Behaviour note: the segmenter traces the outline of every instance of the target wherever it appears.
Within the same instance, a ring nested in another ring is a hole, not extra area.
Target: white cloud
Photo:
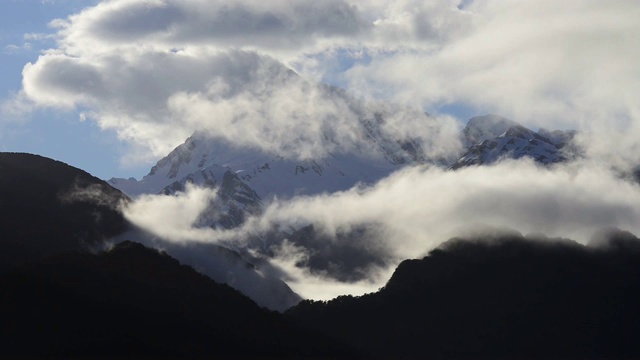
[[[139,53],[122,56],[115,54],[96,58],[74,57],[56,51],[41,55],[36,63],[26,65],[23,74],[24,93],[38,105],[65,108],[87,108],[86,117],[93,118],[103,129],[115,129],[121,138],[142,145],[151,150],[150,157],[155,158],[165,155],[195,130],[185,119],[173,117],[168,106],[169,98],[181,93],[194,94],[207,91],[209,83],[218,79],[222,83],[229,84],[236,91],[241,91],[241,87],[250,87],[257,77],[250,72],[267,71],[262,68],[276,63],[253,53],[237,52],[213,55],[199,54],[181,54],[140,50]],[[214,118],[215,114],[209,114],[208,121]]]
[[[26,42],[21,45],[10,44],[5,46],[3,49],[3,53],[6,54],[11,55],[16,54],[27,51],[31,51],[33,48],[32,44],[28,42]]]
[[[464,9],[474,16],[471,25],[452,38],[444,41],[439,49],[396,52],[374,58],[371,63],[357,65],[347,73],[351,86],[361,93],[382,94],[400,101],[413,103],[420,102],[430,108],[451,103],[471,104],[483,113],[498,113],[533,126],[571,128],[597,134],[595,141],[607,144],[598,146],[599,152],[591,155],[613,157],[634,152],[633,144],[640,134],[637,130],[640,123],[637,101],[640,91],[640,70],[637,65],[640,55],[636,33],[640,32],[640,5],[634,1],[538,1],[474,1]],[[614,133],[626,133],[626,136],[610,136]],[[630,146],[613,148],[613,144]],[[632,160],[640,161],[637,155]]]
[[[350,54],[357,54],[361,46],[386,49],[390,40],[403,45],[402,36],[409,36],[411,44],[423,38],[438,42],[449,37],[450,20],[433,27],[438,29],[434,36],[422,34],[418,25],[425,21],[419,14],[413,17],[409,29],[395,29],[411,9],[431,14],[430,20],[442,22],[440,15],[453,18],[458,8],[436,2],[421,4],[408,2],[380,10],[368,4],[362,6],[341,0],[292,2],[281,0],[267,3],[251,0],[230,3],[193,0],[112,0],[99,3],[67,18],[51,21],[50,26],[57,30],[56,35],[30,34],[26,38],[35,39],[54,36],[59,47],[45,51],[34,64],[26,64],[23,73],[23,93],[37,106],[82,110],[84,119],[93,119],[104,129],[115,129],[121,138],[149,151],[130,156],[128,161],[157,159],[179,144],[194,130],[205,127],[212,135],[265,150],[308,157],[351,146],[358,133],[354,119],[362,115],[363,109],[348,109],[354,105],[300,79],[293,80],[284,63],[298,63],[305,55],[346,48]],[[444,118],[444,129],[429,119],[426,129],[433,130],[437,139],[452,131],[453,120]],[[407,134],[416,132],[399,120],[386,130]],[[430,139],[422,126],[419,131],[422,139]],[[341,137],[322,143],[324,135]],[[443,150],[440,143],[425,148]],[[400,113],[395,119],[408,119]]]
[[[349,2],[345,0],[291,2],[283,0],[267,2],[248,0],[235,2],[191,0],[115,0],[102,2],[65,19],[53,20],[58,46],[42,55],[36,63],[26,65],[24,72],[24,93],[38,105],[86,109],[103,128],[117,130],[121,138],[151,150],[148,160],[165,154],[194,130],[204,117],[216,117],[202,112],[223,110],[226,120],[244,115],[229,115],[230,105],[250,107],[245,115],[268,113],[282,117],[276,124],[283,125],[285,117],[297,119],[282,97],[272,100],[284,103],[276,113],[261,103],[278,86],[268,81],[281,81],[277,64],[292,64],[315,79],[329,78],[344,82],[358,96],[391,98],[402,103],[433,108],[454,102],[474,106],[483,113],[498,113],[533,126],[573,128],[598,135],[588,150],[592,156],[606,158],[627,157],[626,163],[640,161],[633,150],[639,127],[637,98],[640,91],[638,61],[640,54],[635,35],[639,30],[640,7],[634,0],[596,1],[571,0],[560,3],[544,0],[505,2],[496,0],[465,3],[446,0]],[[253,136],[240,139],[245,142],[282,141],[280,136],[260,136],[265,122],[251,121],[235,129]],[[331,100],[306,110],[307,115],[319,110],[319,117],[343,111],[344,103],[332,107]],[[222,84],[233,91],[223,97],[228,106],[213,101]],[[319,99],[314,91],[298,94],[305,104]],[[275,134],[291,131],[290,125],[279,128],[272,124]],[[292,96],[293,90],[278,89],[280,95]],[[317,141],[313,135],[300,138],[302,142]],[[626,145],[612,150],[611,143]],[[264,93],[254,89],[262,85]]]
[[[4,47],[4,52],[7,53],[14,53],[20,50],[21,48],[22,47],[13,44],[9,44]]]
[[[412,136],[422,139],[431,156],[440,156],[457,149],[457,143],[451,140],[457,130],[454,119],[428,117],[418,111],[400,107],[390,109],[374,104],[366,106],[338,90],[305,81],[273,58],[253,52],[233,51],[215,53],[163,52],[141,50],[131,57],[112,55],[93,58],[73,57],[57,52],[43,54],[36,63],[24,66],[24,93],[37,104],[68,109],[84,107],[92,110],[83,113],[83,119],[92,118],[104,129],[115,129],[121,138],[141,145],[150,150],[146,155],[153,159],[165,155],[195,130],[205,130],[213,137],[227,139],[234,143],[285,156],[307,159],[325,156],[327,152],[353,149],[354,145],[362,141],[361,118],[374,118],[374,113],[385,113],[387,122],[384,129],[391,138],[402,140]]]
[[[295,265],[307,256],[306,249],[296,246],[285,240],[278,249],[274,257],[270,259],[270,263],[277,268],[282,270],[285,276],[284,279],[293,291],[305,298],[317,300],[330,300],[338,296],[347,294],[358,296],[377,291],[391,277],[394,267],[382,268],[374,268],[368,273],[366,278],[358,281],[348,282],[341,282],[328,276],[316,272],[312,272],[307,268]]]
[[[144,195],[138,198],[133,203],[123,204],[125,216],[128,220],[152,234],[173,242],[195,241],[204,242],[212,242],[217,239],[210,237],[206,229],[200,229],[195,226],[199,217],[207,208],[210,202],[215,199],[216,193],[210,189],[197,188],[188,184],[185,193],[180,193],[176,196]]]
[[[274,204],[267,209],[263,221],[282,223],[293,226],[312,222],[322,224],[327,232],[333,233],[342,227],[370,223],[384,224],[387,231],[383,232],[399,258],[414,257],[454,235],[460,227],[476,223],[500,227],[510,227],[526,233],[541,232],[551,236],[563,236],[586,242],[594,231],[605,226],[616,226],[635,232],[640,230],[636,220],[640,214],[640,188],[619,178],[604,167],[587,163],[577,163],[551,169],[537,166],[531,161],[506,161],[490,166],[464,168],[452,172],[436,168],[411,168],[400,171],[381,181],[372,188],[351,190],[347,192],[298,199],[280,204]]]
[[[342,292],[357,293],[372,291],[383,285],[390,271],[403,259],[420,257],[444,241],[476,227],[489,226],[514,229],[526,233],[543,233],[549,236],[571,238],[586,244],[594,232],[606,227],[613,226],[640,234],[640,186],[621,179],[606,167],[584,162],[551,168],[541,167],[528,160],[502,162],[489,166],[464,168],[454,171],[422,167],[408,168],[395,173],[369,188],[355,188],[348,191],[311,197],[299,197],[288,201],[271,203],[260,217],[249,219],[243,227],[228,231],[194,228],[193,223],[205,206],[208,192],[193,188],[180,198],[157,196],[144,198],[141,205],[133,205],[125,211],[129,219],[143,228],[170,241],[220,242],[243,247],[247,238],[269,231],[275,223],[284,228],[305,226],[310,223],[328,234],[368,224],[376,224],[379,229],[358,246],[386,249],[388,258],[395,259],[386,267],[372,267],[364,280],[352,283],[342,283],[328,276],[296,265],[311,250],[284,242],[272,262],[287,273],[290,284],[303,296],[321,298]],[[172,218],[177,214],[187,214],[187,219],[178,221]],[[342,240],[334,236],[335,241],[350,241],[348,237]],[[137,213],[143,214],[142,222]]]

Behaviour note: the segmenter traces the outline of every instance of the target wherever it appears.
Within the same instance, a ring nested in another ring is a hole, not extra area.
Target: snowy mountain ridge
[[[234,173],[263,199],[268,199],[272,197],[287,198],[302,194],[308,195],[345,190],[360,182],[373,183],[405,164],[425,161],[421,156],[419,144],[409,141],[399,144],[383,137],[382,133],[369,124],[363,126],[372,151],[364,151],[357,149],[349,154],[345,152],[326,155],[317,159],[297,160],[271,154],[255,149],[236,146],[223,140],[209,138],[206,134],[197,132],[155,165],[142,180],[115,178],[108,180],[111,185],[134,197],[141,194],[156,194],[165,192],[165,188],[189,178],[196,184],[208,186],[221,183],[222,175],[227,171]]]
[[[536,132],[510,120],[493,115],[471,118],[462,132],[465,144],[471,144],[465,154],[449,168],[456,169],[467,166],[489,164],[497,161],[502,158],[509,158],[518,159],[524,157],[529,157],[542,164],[548,164],[562,162],[573,156],[565,147],[575,135],[576,131],[566,131],[556,130],[551,132],[543,128]]]
[[[483,141],[492,139],[506,132],[511,127],[520,125],[520,124],[500,116],[489,114],[491,115],[477,116],[470,118],[462,131],[463,143],[466,148],[482,143]]]
[[[170,196],[185,190],[187,183],[217,189],[218,194],[194,226],[227,229],[238,227],[250,216],[259,214],[272,197],[288,198],[298,195],[309,195],[347,190],[358,184],[372,184],[405,166],[428,163],[422,154],[421,145],[416,141],[396,141],[388,138],[380,128],[382,120],[374,117],[361,121],[365,150],[355,146],[351,152],[330,153],[317,159],[298,160],[275,155],[256,149],[238,146],[223,140],[210,138],[206,133],[196,132],[155,165],[143,179],[111,179],[108,183],[132,197],[142,194],[161,194]],[[267,276],[258,291],[250,285],[255,271],[267,271],[269,262],[261,259],[273,256],[272,250],[287,240],[311,251],[313,270],[332,275],[339,279],[357,279],[359,269],[382,263],[387,260],[379,256],[373,248],[362,263],[353,263],[352,259],[334,259],[333,253],[349,253],[349,248],[334,251],[335,244],[350,244],[367,238],[367,228],[343,235],[349,238],[349,242],[322,241],[318,235],[306,228],[283,231],[274,229],[273,233],[249,243],[247,249],[230,249],[241,263],[256,265],[255,270],[236,266],[231,274],[214,267],[210,269],[201,264],[227,261],[223,253],[202,247],[201,258],[183,257],[181,247],[162,246],[180,260],[190,264],[215,280],[234,286],[263,306],[273,309],[283,309],[296,303],[300,298],[279,282]],[[458,160],[449,164],[437,164],[454,170],[466,166],[489,164],[503,157],[518,158],[528,156],[543,164],[558,162],[566,160],[563,149],[575,132],[539,130],[537,133],[510,120],[492,115],[471,118],[460,134],[462,144],[471,144]]]
[[[133,197],[142,194],[172,194],[183,189],[186,182],[212,187],[222,184],[225,173],[230,172],[257,194],[258,199],[266,201],[273,197],[288,198],[298,195],[309,195],[346,190],[359,183],[371,184],[406,165],[429,163],[422,153],[421,146],[417,141],[399,142],[386,138],[379,128],[380,120],[365,119],[361,122],[365,139],[371,144],[368,154],[357,148],[350,152],[330,154],[317,159],[303,160],[289,159],[251,148],[237,146],[221,139],[212,139],[204,133],[196,132],[183,143],[152,167],[148,175],[139,180],[134,179],[111,178],[108,183]],[[544,129],[534,132],[513,121],[494,115],[472,117],[460,134],[467,149],[457,161],[443,166],[454,169],[466,166],[492,163],[503,157],[519,158],[528,156],[543,164],[558,162],[566,160],[563,148],[575,135],[574,131],[549,131]]]
[[[221,139],[213,139],[204,132],[196,132],[155,165],[142,180],[112,178],[108,183],[132,197],[142,194],[159,194],[172,195],[185,190],[187,183],[218,189],[218,196],[210,205],[206,215],[198,222],[199,226],[230,229],[239,226],[247,217],[259,214],[264,204],[274,198],[285,199],[300,195],[313,195],[347,190],[358,184],[372,184],[405,166],[428,163],[421,150],[421,144],[416,141],[399,142],[388,138],[380,129],[384,120],[377,116],[361,119],[364,140],[369,151],[364,154],[362,147],[354,147],[352,152],[330,153],[318,159],[300,160],[278,156],[256,149],[235,145]],[[471,118],[460,134],[462,144],[470,144],[457,161],[447,164],[436,164],[453,170],[467,166],[489,164],[504,158],[530,157],[542,164],[562,162],[572,155],[565,154],[565,147],[576,133],[572,131],[550,131],[543,129],[535,132],[515,122],[496,115],[485,115]]]

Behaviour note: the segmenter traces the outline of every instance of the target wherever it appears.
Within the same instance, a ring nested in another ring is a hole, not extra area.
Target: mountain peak
[[[514,126],[520,126],[520,124],[506,118],[496,115],[490,114],[488,115],[472,117],[468,122],[462,132],[463,134],[463,141],[466,146],[469,147],[473,145],[481,143],[486,140],[494,138],[504,133]]]
[[[455,169],[472,165],[490,164],[502,158],[516,158],[529,157],[542,164],[556,163],[566,160],[568,155],[563,149],[576,132],[562,131],[550,131],[542,129],[538,133],[510,120],[494,115],[489,115],[471,118],[463,131],[463,136],[469,150],[450,168]]]

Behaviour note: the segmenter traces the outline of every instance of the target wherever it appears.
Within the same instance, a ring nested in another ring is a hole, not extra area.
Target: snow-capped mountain
[[[214,138],[203,132],[196,132],[164,158],[159,161],[143,179],[111,179],[108,183],[133,197],[142,194],[162,194],[170,196],[185,190],[188,183],[217,189],[218,193],[194,226],[230,229],[240,226],[247,217],[259,214],[265,204],[275,197],[282,199],[300,195],[310,195],[347,190],[358,184],[371,184],[408,165],[427,163],[419,142],[410,140],[398,141],[391,138],[383,130],[384,120],[380,114],[360,119],[361,141],[349,151],[328,153],[315,159],[301,160],[276,155],[258,149],[240,146],[221,139]],[[387,261],[376,253],[375,249],[358,263],[348,259],[336,259],[331,253],[350,253],[344,249],[335,252],[333,247],[342,242],[320,241],[308,229],[274,229],[272,233],[247,241],[246,248],[234,248],[229,251],[240,264],[251,264],[254,268],[235,266],[233,272],[226,272],[220,266],[209,268],[201,264],[218,263],[220,255],[203,245],[199,251],[183,251],[181,246],[162,245],[169,253],[215,279],[235,287],[262,305],[274,309],[282,309],[300,300],[277,277],[260,283],[259,292],[250,285],[257,274],[270,274],[269,263],[260,257],[269,258],[273,249],[288,241],[309,250],[314,255],[309,258],[311,270],[330,275],[338,279],[356,279],[360,270]],[[565,161],[566,157],[563,151],[575,133],[568,131],[548,131],[544,129],[534,132],[513,121],[494,115],[472,117],[460,134],[461,139],[451,139],[467,145],[467,150],[457,161],[447,164],[437,164],[453,169],[473,165],[489,164],[503,157],[518,158],[528,156],[543,164]],[[345,235],[353,241],[360,238],[351,233]],[[366,238],[366,228],[360,236]],[[201,254],[196,257],[184,254]]]
[[[258,194],[240,179],[237,174],[226,168],[219,166],[213,166],[192,173],[164,188],[161,193],[165,195],[172,195],[185,190],[188,183],[199,184],[208,187],[217,189],[217,197],[210,203],[208,208],[198,220],[197,226],[201,226],[220,227],[230,229],[238,226],[243,223],[248,215],[255,215],[259,213],[261,209],[262,202]]]
[[[236,146],[220,139],[212,139],[205,134],[197,132],[164,158],[159,161],[142,180],[113,178],[108,183],[133,197],[142,194],[170,193],[181,188],[187,180],[199,185],[214,186],[221,184],[225,173],[230,172],[256,192],[261,199],[268,199],[274,196],[285,198],[303,194],[308,195],[346,190],[358,183],[372,183],[398,169],[405,164],[424,161],[418,143],[409,141],[399,143],[383,138],[381,132],[370,123],[363,123],[363,131],[371,146],[370,150],[356,149],[351,153],[330,153],[316,159],[304,160],[297,160],[271,154],[255,149]]]
[[[347,190],[357,184],[371,184],[406,165],[430,162],[424,156],[420,142],[413,140],[398,141],[390,138],[382,129],[385,120],[381,114],[360,118],[361,143],[353,147],[350,152],[329,153],[316,159],[300,160],[274,155],[258,149],[236,145],[222,139],[215,139],[202,132],[195,133],[155,165],[142,180],[112,178],[108,183],[132,197],[142,194],[174,194],[185,189],[187,183],[219,189],[218,196],[203,219],[198,224],[205,226],[232,228],[242,223],[247,216],[258,214],[264,202],[268,202],[275,197],[282,199],[300,195],[310,195]],[[456,162],[441,165],[454,169],[466,166],[488,164],[505,157],[512,158],[530,157],[543,164],[565,161],[567,157],[565,145],[576,135],[573,131],[549,131],[544,129],[534,132],[511,120],[495,115],[472,117],[461,132],[461,141],[468,148]]]
[[[469,119],[462,131],[463,142],[466,148],[468,148],[481,143],[486,140],[492,139],[506,132],[510,127],[520,125],[520,124],[500,116],[489,114],[491,115],[477,116]]]
[[[454,169],[472,165],[490,164],[502,158],[511,158],[516,159],[524,157],[531,157],[537,162],[543,164],[562,162],[572,155],[567,152],[565,147],[575,135],[575,131],[564,131],[556,130],[552,132],[544,129],[535,132],[513,121],[493,115],[471,118],[462,133],[465,144],[470,144],[466,153],[449,168]]]
[[[306,132],[302,129],[291,130],[291,137],[277,138],[278,146],[249,141],[243,144],[226,140],[219,130],[201,129],[157,163],[143,179],[111,179],[108,183],[133,197],[142,194],[158,194],[177,183],[191,181],[198,185],[210,186],[222,183],[222,175],[228,171],[235,174],[263,200],[268,201],[273,197],[288,198],[303,194],[308,195],[346,190],[358,183],[372,183],[386,176],[405,164],[429,162],[419,138],[434,120],[428,114],[412,109],[380,103],[366,103],[351,96],[342,89],[322,84],[309,84],[289,70],[282,74],[282,84],[274,85],[274,92],[287,84],[306,97],[330,103],[344,110],[344,114],[313,112],[307,122],[317,127]],[[414,121],[421,131],[409,133],[398,131],[398,119]],[[272,115],[266,114],[261,120],[270,121]],[[294,114],[290,122],[297,122]]]
[[[269,200],[273,197],[288,198],[298,195],[311,195],[325,192],[329,193],[348,189],[359,183],[371,184],[406,165],[432,162],[424,156],[420,142],[413,140],[399,141],[391,138],[382,130],[384,121],[382,114],[360,118],[361,141],[349,151],[328,153],[315,159],[301,160],[275,155],[258,149],[236,145],[223,139],[213,138],[202,132],[195,133],[155,165],[142,180],[115,178],[109,180],[110,184],[132,197],[142,194],[172,194],[183,189],[188,181],[200,186],[217,187],[222,184],[226,173],[229,181],[233,178],[240,181],[243,195],[229,197],[241,208]],[[503,157],[517,158],[529,156],[542,163],[562,162],[566,157],[565,146],[575,135],[574,131],[549,131],[541,128],[537,133],[511,120],[494,115],[472,117],[463,129],[461,135],[462,142],[467,150],[456,162],[438,164],[447,167],[457,168],[470,165],[487,164]]]
[[[264,203],[275,197],[288,198],[298,195],[309,195],[347,190],[359,183],[371,184],[407,164],[426,161],[418,141],[410,139],[396,140],[388,135],[383,128],[384,119],[382,114],[369,113],[373,116],[363,116],[359,123],[360,136],[349,151],[328,152],[313,159],[300,160],[293,157],[279,156],[259,149],[233,144],[223,139],[213,138],[204,132],[196,132],[164,158],[157,163],[143,179],[110,179],[109,183],[132,197],[143,194],[163,194],[169,196],[185,190],[187,183],[217,189],[218,196],[211,201],[207,210],[201,216],[195,226],[231,229],[238,226],[249,216],[260,213]],[[270,264],[258,257],[269,255],[256,249],[257,258],[253,258],[247,249],[233,249],[229,250],[245,263],[255,267],[232,266],[226,272],[223,265],[214,266],[202,264],[226,264],[217,253],[206,249],[205,245],[191,245],[190,251],[184,251],[184,245],[158,244],[155,240],[146,242],[151,246],[163,248],[170,254],[216,280],[226,283],[241,291],[261,305],[278,310],[291,306],[300,300],[278,277],[271,276]],[[278,231],[271,244],[276,246],[291,234]],[[256,281],[256,274],[261,274],[262,281]],[[260,238],[257,243],[265,243],[265,239]]]

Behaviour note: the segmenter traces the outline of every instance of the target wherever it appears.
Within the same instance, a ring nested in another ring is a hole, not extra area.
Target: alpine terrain
[[[211,138],[206,132],[196,132],[183,143],[162,159],[141,180],[113,178],[108,183],[133,197],[145,194],[175,195],[185,190],[188,183],[216,189],[218,195],[199,218],[195,226],[219,229],[231,229],[242,225],[247,218],[260,214],[265,205],[274,199],[278,199],[348,190],[354,186],[371,184],[406,166],[422,165],[447,167],[453,170],[465,166],[489,164],[503,158],[530,157],[543,165],[564,161],[571,156],[565,152],[575,133],[570,131],[532,131],[513,121],[494,115],[480,116],[470,119],[457,138],[452,138],[451,142],[463,143],[464,149],[458,159],[446,161],[442,159],[434,160],[425,156],[418,140],[397,141],[383,130],[384,118],[380,113],[367,118],[365,111],[359,122],[361,138],[351,150],[328,154],[318,159],[298,160],[272,154],[258,149],[239,146],[222,139]],[[230,250],[220,252],[205,248],[218,248],[222,245],[190,245],[190,251],[184,251],[184,245],[159,244],[153,239],[142,240],[145,244],[163,248],[181,261],[192,265],[215,280],[232,285],[262,305],[282,311],[301,299],[276,278],[270,278],[271,274],[278,274],[261,257],[272,258],[284,242],[306,249],[309,254],[306,260],[298,263],[314,273],[328,276],[341,281],[360,281],[371,267],[388,266],[392,260],[384,249],[373,246],[363,246],[376,226],[362,227],[339,233],[338,237],[350,241],[331,241],[317,231],[310,225],[299,229],[275,228],[270,232],[244,242],[244,246],[227,245]],[[223,267],[211,259],[223,253],[235,255],[225,259]],[[254,267],[265,278],[256,287]],[[225,271],[229,266],[229,258],[235,264],[249,264],[240,266],[233,265],[231,274]],[[202,251],[192,251],[198,246]]]

